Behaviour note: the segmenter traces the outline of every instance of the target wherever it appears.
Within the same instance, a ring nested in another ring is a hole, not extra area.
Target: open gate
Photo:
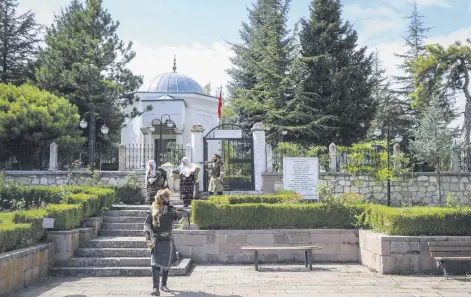
[[[204,163],[211,159],[213,153],[220,153],[225,166],[224,183],[224,191],[251,191],[255,190],[253,139],[251,132],[244,131],[239,125],[233,124],[222,124],[209,131],[203,139]],[[208,175],[208,171],[204,169],[204,191],[207,192],[209,183]],[[218,149],[209,150],[209,142],[218,143]]]

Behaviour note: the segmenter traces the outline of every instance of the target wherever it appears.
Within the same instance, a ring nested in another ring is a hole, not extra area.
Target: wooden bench
[[[445,241],[439,242],[428,242],[429,249],[431,257],[436,261],[437,268],[443,268],[444,277],[448,279],[446,263],[448,262],[459,261],[467,261],[471,262],[471,242]]]
[[[304,251],[305,261],[305,267],[309,267],[312,272],[312,250],[319,250],[323,248],[315,245],[310,245],[308,246],[243,246],[241,249],[244,251],[253,251],[254,253],[255,271],[258,271],[258,251],[271,251],[275,250],[280,251]]]

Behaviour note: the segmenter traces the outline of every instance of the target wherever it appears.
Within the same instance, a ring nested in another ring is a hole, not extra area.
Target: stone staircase
[[[146,213],[150,206],[137,205],[133,206],[121,205],[115,205],[113,209],[105,212],[103,222],[97,238],[88,241],[85,245],[81,246],[74,251],[74,257],[70,259],[65,267],[54,267],[50,269],[49,274],[53,276],[92,276],[97,277],[104,276],[151,276],[150,259],[150,252],[146,245],[143,229]],[[170,269],[169,275],[176,275],[181,276],[186,275],[191,266],[191,259],[179,259],[175,265]]]

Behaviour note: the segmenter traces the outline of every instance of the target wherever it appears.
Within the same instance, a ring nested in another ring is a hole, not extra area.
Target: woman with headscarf
[[[194,198],[195,192],[195,183],[198,179],[198,174],[200,170],[198,166],[190,162],[188,157],[184,157],[181,162],[181,165],[171,172],[180,175],[180,188],[179,190],[185,207],[189,206],[189,205]]]
[[[144,226],[144,230],[146,234],[147,245],[151,250],[151,259],[153,286],[153,291],[152,295],[156,296],[160,296],[159,286],[162,291],[166,292],[170,292],[167,286],[168,275],[170,267],[177,259],[172,231],[172,222],[177,219],[179,210],[170,205],[171,190],[166,189],[164,190],[159,190],[148,214]]]
[[[156,195],[158,190],[166,188],[167,178],[167,174],[163,168],[157,168],[156,162],[153,160],[148,160],[146,168],[146,174],[145,178],[144,185],[147,191],[145,199],[145,203],[151,203],[154,199],[155,195]]]

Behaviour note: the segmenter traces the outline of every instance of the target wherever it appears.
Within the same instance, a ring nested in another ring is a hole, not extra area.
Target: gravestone
[[[288,157],[283,159],[283,178],[284,190],[290,190],[298,193],[305,199],[320,200],[316,192],[316,187],[319,181],[319,165],[318,158],[308,158]]]

